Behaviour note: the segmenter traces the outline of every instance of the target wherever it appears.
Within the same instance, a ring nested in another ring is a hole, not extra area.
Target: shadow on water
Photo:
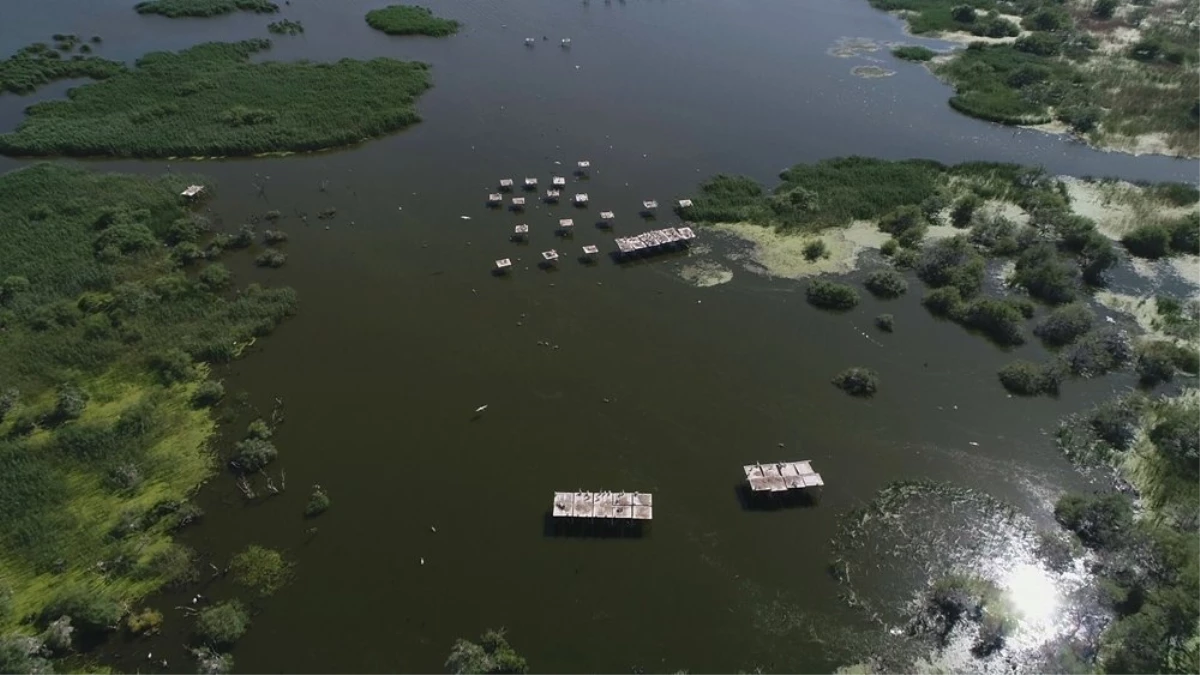
[[[745,482],[737,485],[734,489],[738,503],[744,511],[776,511],[792,508],[806,508],[818,506],[820,502],[820,488],[815,489],[789,490],[779,493],[765,492],[753,492]]]
[[[651,529],[650,525],[644,521],[627,521],[611,519],[591,519],[555,518],[549,510],[543,514],[543,536],[550,538],[615,539],[639,539],[648,535]]]

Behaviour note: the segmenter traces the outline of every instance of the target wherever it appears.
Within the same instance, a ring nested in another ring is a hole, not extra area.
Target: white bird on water
[[[425,560],[422,556],[420,559],[420,565],[424,566],[425,564]]]
[[[477,413],[481,413],[485,411],[489,406],[487,403],[476,408],[474,412]]]

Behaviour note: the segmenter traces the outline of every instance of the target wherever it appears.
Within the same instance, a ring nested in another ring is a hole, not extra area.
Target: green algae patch
[[[420,35],[434,37],[443,37],[456,33],[460,26],[458,21],[437,17],[428,8],[412,5],[391,5],[384,8],[369,11],[366,15],[366,22],[373,28],[391,35]]]
[[[139,14],[156,14],[171,18],[197,18],[217,16],[232,13],[236,11],[245,11],[263,14],[279,12],[278,5],[268,0],[148,0],[137,4],[134,8]]]
[[[141,157],[249,156],[264,153],[310,151],[346,146],[403,129],[420,121],[413,104],[431,85],[427,64],[379,58],[368,61],[345,59],[333,63],[295,62],[250,62],[250,56],[270,48],[270,40],[257,39],[234,43],[207,43],[179,52],[156,52],[139,59],[134,68],[73,90],[70,100],[40,102],[27,109],[27,117],[14,132],[0,135],[0,153],[21,156],[96,156]]]

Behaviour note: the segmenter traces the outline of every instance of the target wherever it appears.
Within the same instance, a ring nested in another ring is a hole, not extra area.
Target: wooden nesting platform
[[[200,185],[190,185],[179,194],[184,197],[189,199],[194,197],[201,193],[204,189],[204,186]]]
[[[554,176],[556,177],[552,177],[552,185],[557,187],[561,187],[566,185],[566,179],[563,177]]]
[[[682,199],[678,201],[678,207],[682,209],[691,207],[693,204],[692,200],[688,199]]]
[[[546,191],[544,199],[546,202],[553,203],[557,203],[559,200],[561,195],[561,191],[556,189],[550,189]]]
[[[533,189],[537,187],[538,183],[538,179],[535,177],[526,177],[524,180],[524,184],[527,189]]]
[[[513,187],[514,183],[513,179],[506,178],[499,181],[499,187],[503,190],[510,189]]]
[[[646,493],[616,492],[555,492],[551,515],[557,519],[632,521],[652,521],[653,513],[652,494]]]
[[[504,258],[495,261],[495,266],[498,271],[505,271],[512,266],[512,261],[508,258]]]
[[[643,208],[648,211],[653,210],[658,208],[658,202],[655,200],[647,200],[642,202]]]
[[[785,493],[792,490],[801,490],[823,486],[823,480],[820,474],[814,471],[809,460],[788,462],[780,462],[765,464],[757,463],[743,467],[747,482],[751,491],[755,493]]]
[[[499,193],[490,193],[487,200],[489,205],[497,206],[502,203],[503,195]]]
[[[574,195],[574,202],[576,205],[581,206],[588,204],[589,200],[589,197],[587,193],[579,193]]]
[[[627,257],[642,254],[650,255],[686,247],[696,235],[690,227],[657,229],[631,237],[621,237],[614,240],[618,248],[618,255]]]
[[[511,208],[514,210],[520,210],[524,209],[526,201],[525,197],[514,197],[511,201]]]
[[[564,219],[560,219],[558,223],[560,230],[570,230],[574,225],[574,219],[566,218]]]
[[[606,221],[608,220],[612,220],[616,217],[613,211],[601,211],[599,215],[601,219]]]
[[[529,232],[529,226],[526,224],[519,224],[514,227],[514,231],[513,238],[518,240],[526,238]]]
[[[588,256],[593,256],[598,254],[599,250],[598,246],[592,245],[586,245],[582,247],[583,253]]]
[[[559,255],[557,251],[553,249],[547,251],[543,251],[541,255],[542,255],[544,262],[549,263],[553,263],[557,261],[559,257]]]

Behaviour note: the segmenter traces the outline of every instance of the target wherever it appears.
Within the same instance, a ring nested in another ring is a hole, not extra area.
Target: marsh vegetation
[[[227,14],[237,11],[244,11],[265,14],[279,12],[279,6],[268,0],[146,0],[135,5],[134,10],[141,14],[156,14],[171,18],[196,17],[209,17]]]
[[[397,5],[369,11],[366,15],[366,21],[372,28],[391,35],[421,35],[433,37],[443,37],[456,33],[460,26],[459,22],[435,16],[432,11],[424,7],[413,5]]]
[[[46,84],[59,80],[79,78],[106,79],[124,71],[124,64],[93,56],[64,58],[61,52],[44,43],[35,43],[19,50],[14,54],[0,62],[0,93],[29,94]]]
[[[217,462],[208,447],[215,425],[210,406],[224,396],[221,384],[207,380],[209,365],[231,361],[253,338],[267,334],[297,307],[294,291],[250,286],[230,295],[228,283],[214,285],[182,272],[172,250],[207,236],[208,223],[177,195],[195,177],[178,175],[156,178],[99,173],[64,166],[40,164],[0,176],[0,203],[5,204],[6,226],[0,229],[0,266],[8,275],[0,303],[0,375],[3,415],[0,419],[0,566],[8,610],[0,615],[0,633],[8,644],[24,640],[68,615],[75,644],[115,630],[137,600],[163,585],[185,583],[196,577],[190,552],[172,543],[173,533],[202,515],[186,498],[211,474]],[[21,658],[36,658],[37,648]]]
[[[143,56],[132,69],[111,74],[106,80],[74,89],[71,99],[34,104],[16,130],[0,136],[0,153],[15,155],[51,155],[140,157],[242,155],[288,151],[312,151],[348,145],[404,128],[420,120],[413,106],[417,97],[431,85],[427,65],[381,58],[364,61],[346,59],[326,64],[307,62],[251,62],[249,57],[270,47],[269,40],[257,39],[234,43],[206,43],[177,53],[159,52]]]

